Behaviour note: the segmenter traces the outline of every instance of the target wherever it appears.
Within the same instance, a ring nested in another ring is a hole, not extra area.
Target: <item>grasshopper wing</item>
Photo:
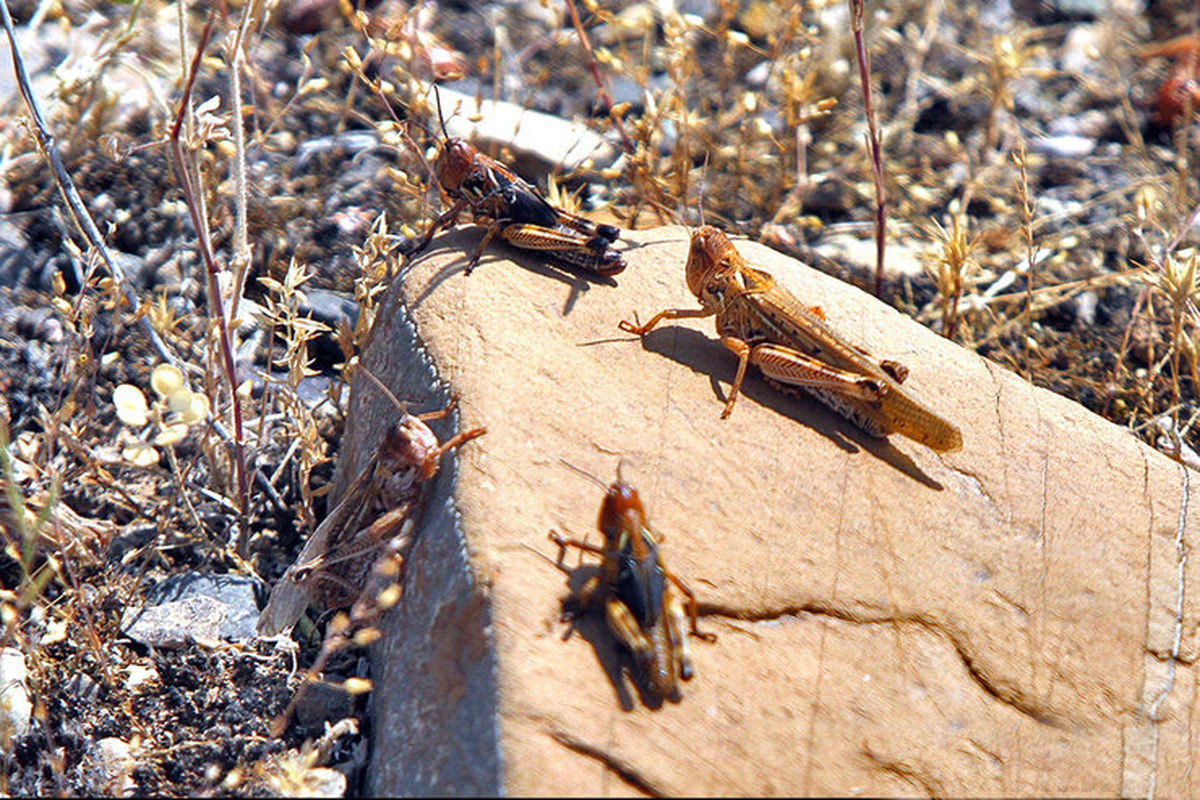
[[[370,465],[359,474],[335,509],[328,515],[311,535],[294,563],[288,568],[272,590],[266,607],[260,615],[256,630],[260,636],[275,636],[294,626],[311,602],[312,565],[323,557],[343,532],[358,528],[355,524],[369,504],[363,495],[369,484],[372,469]]]

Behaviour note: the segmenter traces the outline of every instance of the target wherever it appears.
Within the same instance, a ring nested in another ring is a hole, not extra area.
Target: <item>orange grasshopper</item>
[[[900,386],[909,372],[905,366],[892,360],[877,360],[864,349],[848,342],[827,323],[821,308],[804,306],[795,296],[778,285],[770,274],[749,265],[721,230],[705,224],[692,233],[686,268],[687,285],[703,306],[699,309],[670,309],[659,312],[643,326],[621,320],[620,329],[643,337],[662,320],[714,316],[721,342],[739,358],[738,368],[721,417],[727,418],[735,405],[749,363],[756,364],[770,383],[783,390],[804,389],[870,434],[881,438],[896,432],[938,451],[957,451],[962,443],[959,429],[913,399]]]
[[[336,507],[315,530],[298,557],[275,586],[257,624],[259,635],[273,636],[294,625],[310,604],[326,610],[354,605],[355,616],[366,618],[374,597],[369,588],[381,589],[377,577],[398,574],[396,569],[380,569],[387,560],[401,565],[413,542],[426,490],[437,473],[442,455],[487,432],[483,427],[459,433],[441,444],[425,422],[446,416],[454,407],[454,401],[443,410],[417,416],[406,413],[389,431],[367,466],[359,472]]]
[[[688,633],[709,642],[717,640],[715,634],[698,630],[698,606],[693,592],[663,564],[658,548],[663,538],[651,529],[637,491],[623,480],[619,466],[617,478],[608,488],[599,513],[598,526],[604,537],[603,547],[563,537],[552,529],[548,537],[560,547],[557,564],[560,568],[568,545],[601,556],[603,560],[600,574],[589,579],[580,592],[579,602],[585,607],[603,601],[608,626],[613,634],[631,653],[653,692],[674,702],[681,700],[680,681],[690,680],[693,674],[687,639]],[[685,629],[685,603],[680,594],[686,599],[686,618],[690,620],[690,627]]]
[[[491,238],[496,235],[515,247],[543,252],[567,264],[604,276],[619,274],[626,266],[624,258],[611,246],[619,236],[619,229],[613,225],[598,224],[554,206],[534,187],[523,180],[502,163],[485,155],[462,137],[450,137],[446,130],[438,95],[439,119],[445,139],[434,162],[433,171],[450,208],[435,221],[417,247],[418,251],[426,247],[440,228],[453,226],[463,211],[470,211],[475,222],[487,226],[487,231],[468,263],[467,273],[473,269]]]

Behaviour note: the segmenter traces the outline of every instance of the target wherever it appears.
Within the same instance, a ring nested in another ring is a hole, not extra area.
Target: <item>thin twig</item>
[[[1017,187],[1018,197],[1021,203],[1022,229],[1027,258],[1025,304],[1025,340],[1023,345],[1026,379],[1032,381],[1032,366],[1030,352],[1030,343],[1032,339],[1032,304],[1034,275],[1037,261],[1034,243],[1032,222],[1033,210],[1028,190],[1027,160],[1024,139],[1020,138],[1017,151],[1012,155],[1019,167],[1019,181]]]
[[[613,120],[617,131],[622,140],[623,147],[628,154],[632,155],[636,148],[632,139],[625,130],[621,118],[612,114],[615,103],[599,70],[598,62],[577,10],[574,0],[565,0],[566,5],[575,30],[588,58],[589,69],[596,84],[600,99],[604,107],[605,116]]]
[[[49,162],[58,188],[64,199],[75,223],[93,249],[97,252],[133,310],[139,307],[140,301],[131,283],[120,265],[111,257],[103,238],[66,170],[52,134],[46,124],[33,93],[6,0],[0,0],[0,12],[9,41],[15,73],[20,91],[32,117],[32,128],[40,148]],[[149,316],[142,316],[140,323],[159,355],[166,361],[178,367],[179,361],[154,329]]]
[[[214,257],[205,221],[200,212],[199,200],[201,192],[192,183],[192,177],[186,166],[181,139],[181,130],[200,62],[211,36],[216,16],[211,14],[203,32],[191,65],[175,121],[171,129],[169,139],[173,160],[197,237],[197,245],[206,267],[207,277],[207,298],[210,311],[217,323],[222,365],[229,386],[234,429],[232,445],[235,471],[239,495],[239,508],[243,518],[236,537],[235,549],[239,555],[245,557],[249,534],[249,527],[245,519],[249,509],[249,483],[245,452],[241,404],[237,392],[237,375],[233,356],[230,334],[218,281],[219,270]]]
[[[233,231],[232,278],[230,292],[229,315],[236,319],[240,300],[243,293],[251,259],[248,237],[247,206],[247,188],[244,127],[242,113],[241,71],[245,66],[245,37],[258,2],[246,2],[243,7],[241,19],[233,42],[230,62],[230,90],[231,126],[235,152],[232,165],[234,184],[235,222]]]
[[[872,102],[869,60],[863,33],[864,0],[849,0],[864,106],[868,127],[867,141],[872,161],[872,171],[876,201],[875,227],[876,253],[875,296],[881,298],[883,289],[886,213],[886,197],[881,145]]]

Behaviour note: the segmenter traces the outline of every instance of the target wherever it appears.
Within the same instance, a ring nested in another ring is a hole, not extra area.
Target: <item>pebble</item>
[[[26,666],[23,653],[16,648],[6,647],[0,650],[0,743],[4,743],[6,751],[12,738],[25,735],[29,731],[32,714],[32,704],[26,681]]]
[[[122,619],[121,628],[124,634],[144,645],[162,647],[181,647],[192,641],[206,645],[216,645],[220,640],[243,641],[254,637],[259,612],[255,598],[257,582],[245,576],[188,572],[168,577],[147,591],[145,607],[128,609]]]
[[[126,666],[126,674],[125,687],[130,690],[134,690],[153,681],[159,680],[159,676],[156,668],[151,662],[148,666],[135,663]]]
[[[480,146],[510,148],[517,157],[524,156],[539,163],[541,172],[572,171],[580,168],[590,161],[593,168],[609,167],[618,156],[617,149],[589,128],[546,113],[528,109],[516,103],[484,99],[477,105],[475,96],[444,87],[440,91],[447,133],[452,137],[466,137]],[[527,180],[535,176],[523,175]]]
[[[1036,137],[1030,140],[1030,149],[1035,152],[1054,157],[1067,158],[1081,158],[1091,155],[1096,147],[1096,141],[1088,137],[1070,134],[1042,137]]]
[[[876,261],[876,243],[871,232],[864,238],[850,233],[826,233],[819,241],[812,245],[812,249],[819,254],[828,258],[854,263],[873,272]],[[892,279],[903,276],[920,277],[924,271],[921,251],[904,243],[893,240],[887,243],[884,262],[884,271],[886,276]]]
[[[89,757],[104,794],[111,794],[121,796],[130,796],[137,790],[131,775],[136,764],[131,746],[123,740],[115,737],[107,737],[98,740],[90,750]]]

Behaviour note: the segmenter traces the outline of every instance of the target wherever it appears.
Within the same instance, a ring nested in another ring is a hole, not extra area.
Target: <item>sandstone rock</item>
[[[694,794],[1195,795],[1193,732],[1199,724],[1197,586],[1195,476],[1113,425],[940,338],[860,292],[754,243],[737,242],[744,257],[766,268],[855,342],[909,366],[911,392],[962,428],[964,448],[946,456],[900,438],[873,440],[816,402],[780,395],[753,371],[730,419],[718,419],[736,365],[707,319],[667,323],[640,342],[616,330],[619,319],[696,304],[683,283],[686,231],[669,228],[629,233],[628,269],[613,280],[592,280],[497,244],[470,277],[460,273],[482,230],[461,229],[444,236],[396,282],[380,313],[363,362],[419,411],[439,407],[450,390],[460,393],[462,425],[488,425],[489,433],[443,463],[406,570],[404,598],[385,620],[385,637],[375,650],[375,758],[370,788],[379,793]],[[595,615],[581,620],[573,637],[559,620],[563,598],[588,568],[567,577],[553,566],[550,527],[593,541],[601,490],[560,465],[561,458],[610,481],[620,454],[664,541],[663,559],[694,588],[717,644],[692,643],[696,674],[678,704],[648,702],[622,671],[628,661]],[[356,474],[396,412],[362,377],[356,381],[339,468],[341,484]]]

